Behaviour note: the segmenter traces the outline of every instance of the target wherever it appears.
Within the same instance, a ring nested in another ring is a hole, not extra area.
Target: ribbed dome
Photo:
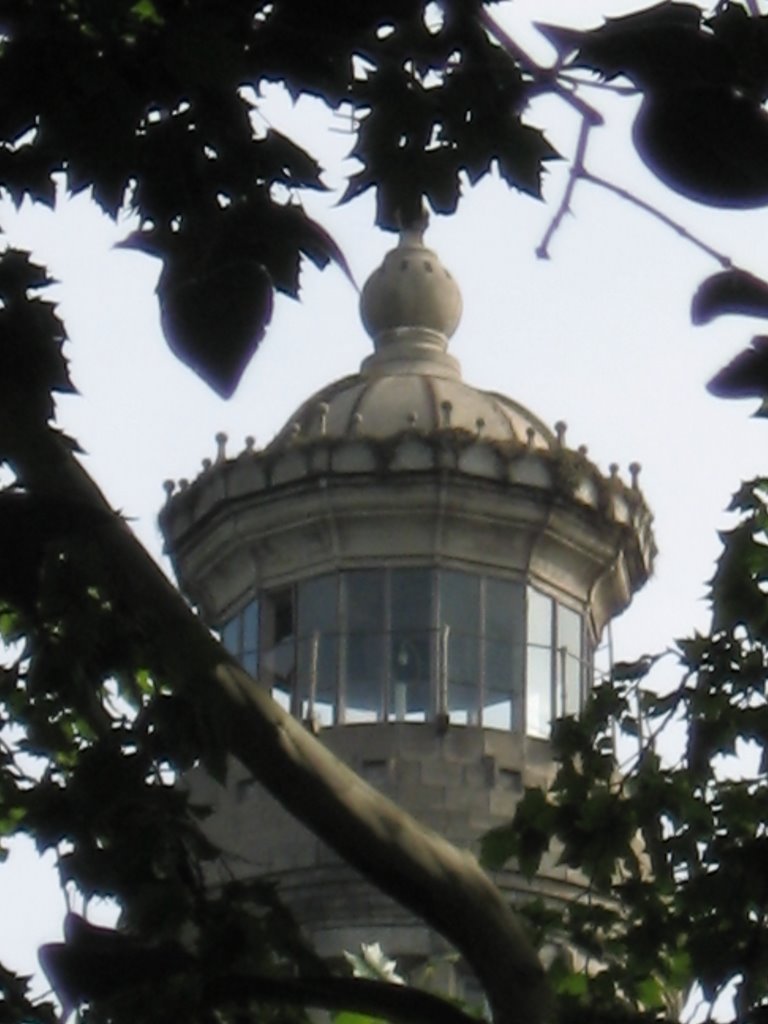
[[[411,430],[424,434],[446,429],[465,431],[488,440],[546,448],[554,447],[556,437],[540,420],[522,406],[505,396],[475,389],[462,380],[459,364],[447,351],[448,337],[456,329],[461,313],[461,298],[458,286],[433,252],[424,246],[419,232],[406,231],[365,285],[361,295],[361,317],[374,342],[375,352],[363,361],[359,373],[329,384],[303,404],[268,447],[273,450],[298,440],[367,438],[382,440]]]
[[[381,440],[398,435],[409,429],[425,434],[448,428],[466,431],[492,441],[528,444],[535,448],[552,448],[555,442],[554,434],[536,417],[522,406],[508,398],[495,393],[476,390],[457,378],[415,370],[409,373],[400,368],[396,374],[360,374],[342,379],[324,388],[303,404],[269,446],[270,450],[296,440],[366,438]]]

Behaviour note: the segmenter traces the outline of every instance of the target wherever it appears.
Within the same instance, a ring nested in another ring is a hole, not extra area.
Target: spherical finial
[[[364,326],[373,339],[378,342],[385,332],[411,328],[426,328],[448,339],[455,331],[461,317],[462,303],[459,288],[433,251],[425,247],[423,240],[424,223],[418,221],[401,232],[398,246],[386,255],[381,266],[373,272],[363,287],[360,302],[360,311]]]

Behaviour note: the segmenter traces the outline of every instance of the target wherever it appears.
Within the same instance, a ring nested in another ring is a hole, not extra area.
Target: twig
[[[574,92],[562,84],[558,79],[559,71],[558,67],[544,68],[531,58],[496,20],[487,9],[482,8],[479,14],[479,21],[511,57],[516,59],[536,80],[546,85],[546,89],[555,93],[576,110],[592,126],[601,126],[604,122],[602,114],[595,108],[583,100]]]
[[[587,171],[584,162],[590,128],[605,124],[603,115],[579,96],[574,89],[585,85],[609,89],[622,95],[637,93],[636,89],[628,90],[603,83],[577,82],[562,74],[560,67],[544,68],[531,58],[484,7],[479,14],[480,22],[505,50],[529,72],[542,88],[553,92],[581,114],[582,122],[575,152],[564,194],[556,212],[536,250],[538,258],[549,259],[549,244],[570,209],[570,204],[577,182],[580,178],[604,188],[647,212],[715,260],[725,269],[732,267],[731,259],[710,246],[660,210],[627,190]],[[759,0],[744,0],[752,16],[760,17]],[[563,84],[561,78],[573,83],[570,88]]]
[[[607,190],[636,206],[659,220],[685,239],[714,259],[726,270],[733,266],[731,258],[715,249],[690,232],[682,225],[664,213],[656,207],[623,188],[586,170],[582,167],[579,176],[584,180]]]
[[[651,731],[647,738],[641,737],[641,717],[638,709],[638,738],[640,742],[638,755],[632,754],[617,765],[617,770],[628,778],[639,765],[646,753],[654,753],[656,740],[673,719],[679,709],[675,706],[664,714],[660,721]]]
[[[539,246],[535,250],[537,258],[544,259],[549,259],[549,244],[560,226],[565,216],[570,210],[570,202],[578,179],[584,176],[584,158],[590,130],[594,125],[587,119],[583,117],[576,147],[567,182],[560,204],[549,224]]]
[[[599,90],[623,97],[641,95],[641,90],[632,85],[618,85],[613,82],[602,81],[593,79],[583,78],[568,72],[561,71],[559,74],[560,79],[569,83],[574,88],[589,88]]]

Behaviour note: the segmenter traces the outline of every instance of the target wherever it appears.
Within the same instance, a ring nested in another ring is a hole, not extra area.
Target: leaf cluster
[[[695,980],[708,1001],[735,985],[737,1017],[745,1020],[768,999],[768,890],[765,873],[768,837],[768,622],[764,590],[768,574],[768,490],[763,479],[744,484],[730,506],[738,516],[736,527],[722,534],[723,548],[710,589],[713,617],[712,633],[679,641],[675,650],[684,676],[678,686],[662,695],[640,685],[657,657],[623,665],[596,689],[584,717],[559,722],[552,741],[560,765],[551,791],[527,790],[513,822],[485,837],[484,853],[487,864],[497,868],[512,858],[526,874],[533,875],[546,855],[582,873],[583,895],[563,908],[533,906],[529,911],[542,939],[559,935],[563,953],[553,971],[566,1020],[573,1004],[661,1019],[675,1013]],[[671,724],[686,738],[683,756],[675,764],[663,755],[664,729]],[[622,772],[615,765],[617,736],[619,749],[635,748]]]
[[[329,234],[303,209],[302,195],[325,188],[321,165],[302,143],[267,124],[262,87],[279,81],[293,97],[313,96],[351,117],[354,166],[344,200],[376,190],[378,223],[389,229],[419,220],[424,202],[440,214],[455,211],[464,181],[474,184],[494,170],[511,186],[537,196],[552,146],[525,118],[526,105],[540,91],[552,91],[581,111],[588,129],[600,120],[577,96],[585,71],[610,84],[624,78],[643,96],[633,134],[639,155],[664,183],[697,201],[732,208],[768,202],[768,22],[727,1],[710,18],[692,4],[661,3],[583,34],[548,28],[562,58],[553,71],[539,68],[495,25],[481,0],[443,0],[440,21],[424,2],[173,0],[11,0],[0,13],[0,190],[5,198],[54,204],[58,188],[89,191],[106,214],[134,213],[140,228],[124,242],[162,260],[158,289],[164,333],[174,352],[225,396],[231,394],[270,322],[274,291],[297,296],[301,261],[347,266]],[[65,1004],[87,1006],[93,1021],[177,1015],[206,1020],[265,995],[267,984],[320,970],[267,889],[206,889],[205,868],[219,856],[199,830],[201,814],[172,782],[200,756],[215,775],[224,771],[224,745],[190,699],[169,686],[167,645],[97,543],[107,520],[62,490],[45,443],[57,393],[73,390],[63,353],[64,327],[41,293],[50,277],[25,254],[7,248],[0,256],[0,462],[15,474],[15,485],[0,493],[0,627],[6,646],[0,677],[0,837],[28,831],[42,849],[54,849],[67,890],[120,902],[124,931],[101,936],[75,916],[65,944],[46,953],[50,975]],[[515,823],[486,839],[486,858],[496,867],[513,857],[530,874],[548,851],[585,878],[584,896],[555,917],[550,906],[528,909],[538,935],[559,935],[573,955],[558,957],[551,972],[564,1022],[591,1008],[607,1021],[670,1015],[694,978],[710,998],[737,979],[742,1018],[767,1000],[766,853],[766,488],[760,480],[744,486],[733,506],[742,518],[728,534],[712,586],[713,630],[677,645],[685,679],[662,697],[638,686],[655,656],[616,671],[580,721],[564,720],[553,737],[561,765],[551,793],[527,792]],[[693,318],[701,323],[727,312],[768,312],[765,282],[729,267],[705,283],[694,301]],[[768,396],[765,344],[756,340],[712,385],[721,394]],[[0,981],[11,1019],[50,1021],[51,1007],[31,1008],[23,981],[4,971]],[[688,744],[681,764],[669,766],[656,749],[655,736],[671,720],[684,722]],[[615,730],[638,745],[628,773],[618,775],[613,760]],[[731,777],[728,760],[747,748],[759,766],[751,778]],[[301,1017],[285,987],[275,1020]],[[574,158],[574,174],[585,175],[583,145]]]
[[[312,95],[360,120],[353,154],[363,167],[350,181],[346,199],[376,187],[380,222],[392,228],[420,214],[423,197],[440,213],[456,209],[462,172],[475,183],[495,162],[508,183],[538,195],[543,161],[554,155],[541,132],[522,123],[528,91],[515,60],[490,40],[477,21],[481,2],[446,2],[444,25],[428,28],[427,4],[385,0],[367,4],[200,0],[118,0],[107,7],[84,0],[61,0],[43,4],[21,0],[4,6],[0,60],[0,191],[18,204],[26,197],[53,206],[59,179],[71,194],[86,189],[112,218],[126,208],[137,215],[141,229],[123,243],[149,252],[163,261],[158,290],[165,335],[173,351],[223,395],[230,396],[269,324],[274,290],[296,297],[303,256],[321,267],[334,260],[347,270],[344,258],[328,234],[303,210],[301,194],[325,188],[320,165],[299,141],[272,127],[262,112],[261,90],[266,83],[280,82],[293,97]]]
[[[325,969],[306,948],[292,920],[267,884],[227,882],[211,890],[209,873],[222,856],[200,829],[207,809],[191,805],[186,789],[177,785],[179,771],[192,767],[207,744],[194,708],[157,679],[158,654],[142,623],[121,607],[119,580],[84,530],[59,533],[55,507],[43,510],[49,529],[42,541],[33,498],[13,492],[0,493],[2,536],[20,511],[30,517],[40,545],[34,575],[36,587],[17,592],[13,574],[4,576],[0,596],[0,626],[6,654],[0,676],[0,842],[26,832],[41,852],[53,850],[62,886],[71,898],[112,900],[121,912],[120,931],[95,929],[77,916],[70,919],[66,943],[45,947],[40,958],[64,1010],[87,1006],[90,1021],[126,1021],[141,1018],[165,1020],[176,1014],[207,1021],[215,1006],[226,1006],[221,977],[294,977],[301,969],[324,975]],[[21,979],[3,972],[7,1020],[51,1020],[46,1003],[31,1012]],[[266,1008],[259,1019],[287,1021],[304,1020],[301,1010]]]

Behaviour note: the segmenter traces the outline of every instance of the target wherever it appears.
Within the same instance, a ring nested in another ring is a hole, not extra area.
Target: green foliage
[[[226,1009],[225,982],[243,976],[293,977],[301,971],[325,975],[325,967],[306,949],[296,927],[266,884],[232,882],[210,890],[203,873],[221,857],[200,830],[206,809],[191,806],[185,789],[176,786],[176,773],[199,759],[205,748],[197,719],[158,679],[160,652],[137,615],[122,607],[118,581],[92,538],[45,514],[48,530],[37,529],[36,561],[23,569],[36,583],[33,595],[10,586],[2,591],[4,637],[12,642],[0,680],[0,761],[0,840],[22,832],[31,835],[40,851],[56,850],[60,880],[67,891],[116,901],[121,910],[121,931],[99,930],[72,916],[67,927],[67,942],[43,949],[41,959],[64,1009],[87,1004],[90,1021],[164,1020],[174,1014],[207,1021],[213,1005]],[[23,981],[5,972],[7,1021],[34,1019],[48,1023],[54,1011],[46,1002],[31,1012],[23,997]],[[16,515],[21,502],[26,517],[35,511],[31,497],[11,491],[0,494],[0,514]],[[276,1009],[269,1004],[259,1011],[261,1020],[303,1021],[300,1009]],[[169,701],[174,706],[173,727],[166,727]]]
[[[62,173],[69,192],[88,189],[104,211],[114,217],[126,206],[138,215],[142,230],[127,243],[150,251],[164,261],[158,291],[166,336],[173,351],[222,394],[230,396],[263,335],[271,314],[273,289],[296,296],[302,255],[323,267],[331,258],[347,268],[331,238],[304,212],[299,199],[304,190],[324,189],[320,164],[300,144],[264,124],[258,92],[265,82],[279,81],[295,96],[320,96],[334,110],[343,105],[361,120],[354,152],[363,167],[350,182],[346,199],[375,186],[382,223],[390,227],[419,215],[423,196],[439,213],[455,210],[463,171],[473,183],[490,171],[493,161],[510,185],[538,195],[543,161],[555,155],[539,131],[522,123],[528,92],[516,62],[489,39],[477,21],[481,3],[446,3],[446,22],[439,32],[426,28],[423,3],[245,3],[210,0],[192,5],[176,0],[143,3],[121,0],[104,9],[95,3],[63,1],[45,5],[21,2],[5,5],[0,56],[0,187],[18,205],[25,196],[51,205],[55,202],[54,173]]]
[[[561,721],[553,740],[560,766],[551,791],[527,790],[513,823],[487,836],[483,856],[494,869],[513,857],[528,874],[533,873],[546,853],[583,873],[584,896],[566,907],[560,921],[534,904],[528,914],[542,941],[559,936],[564,949],[576,952],[576,965],[556,961],[552,980],[563,1002],[666,1018],[697,980],[708,1000],[735,985],[737,1011],[743,1020],[768,1000],[768,887],[764,870],[768,851],[768,702],[768,652],[763,588],[768,575],[768,485],[762,478],[743,485],[730,506],[739,517],[735,527],[722,533],[723,548],[711,586],[713,629],[709,636],[696,635],[676,645],[683,676],[678,688],[662,695],[639,689],[640,667],[656,659],[642,659],[599,687],[584,718]],[[682,760],[671,765],[659,752],[665,726],[671,721],[684,724],[687,738]],[[621,774],[602,747],[615,728],[637,751]]]
[[[524,113],[532,97],[548,91],[578,109],[585,136],[601,119],[581,98],[576,70],[587,68],[609,84],[622,77],[642,95],[633,136],[641,158],[666,184],[693,199],[728,208],[768,202],[768,22],[736,3],[720,3],[711,18],[691,3],[659,3],[584,33],[548,27],[562,58],[555,70],[539,68],[498,26],[482,0],[443,0],[440,24],[412,0],[273,0],[8,0],[0,15],[0,193],[5,200],[54,204],[58,188],[89,192],[106,214],[135,213],[140,228],[124,242],[162,260],[158,291],[164,332],[172,350],[223,395],[231,395],[269,324],[275,291],[297,297],[301,262],[347,264],[331,237],[302,208],[302,195],[325,188],[322,167],[299,141],[265,125],[260,90],[272,81],[351,116],[355,165],[343,200],[376,190],[378,224],[392,229],[420,218],[423,204],[442,214],[455,211],[463,188],[494,172],[511,187],[538,197],[546,164],[556,153]],[[200,760],[219,778],[225,773],[226,722],[202,721],[191,698],[173,687],[167,636],[140,606],[100,543],[113,521],[64,490],[50,443],[55,394],[74,390],[63,354],[65,328],[43,295],[50,276],[21,251],[0,253],[0,465],[14,480],[0,495],[0,710],[0,843],[26,831],[41,850],[54,850],[67,891],[118,902],[122,930],[102,932],[75,916],[68,918],[66,942],[46,948],[44,962],[61,1001],[91,1021],[225,1020],[247,1013],[263,1021],[301,1021],[304,1004],[359,1007],[376,989],[317,990],[328,977],[266,885],[205,887],[204,872],[219,857],[200,831],[201,816],[173,781]],[[537,902],[525,911],[540,944],[562,944],[550,971],[560,1020],[653,1020],[670,1014],[695,979],[709,999],[735,981],[742,1020],[768,1002],[766,668],[768,547],[765,481],[753,481],[733,499],[739,523],[722,535],[723,553],[711,584],[713,630],[677,643],[683,681],[669,694],[640,689],[657,656],[617,665],[581,720],[561,721],[553,738],[561,762],[552,792],[527,791],[515,823],[486,837],[483,856],[495,868],[513,859],[530,875],[548,855],[584,874],[584,897],[559,912]],[[692,306],[697,323],[732,311],[766,315],[766,283],[736,267],[705,281]],[[765,339],[756,339],[711,384],[722,395],[768,397]],[[31,1003],[25,980],[0,967],[3,1020],[52,1024],[53,1005]],[[685,724],[686,747],[680,764],[667,764],[655,741],[670,720]],[[614,729],[639,752],[623,776],[614,767]],[[745,753],[756,770],[736,774],[732,758]],[[585,174],[582,148],[574,154],[572,183]]]

